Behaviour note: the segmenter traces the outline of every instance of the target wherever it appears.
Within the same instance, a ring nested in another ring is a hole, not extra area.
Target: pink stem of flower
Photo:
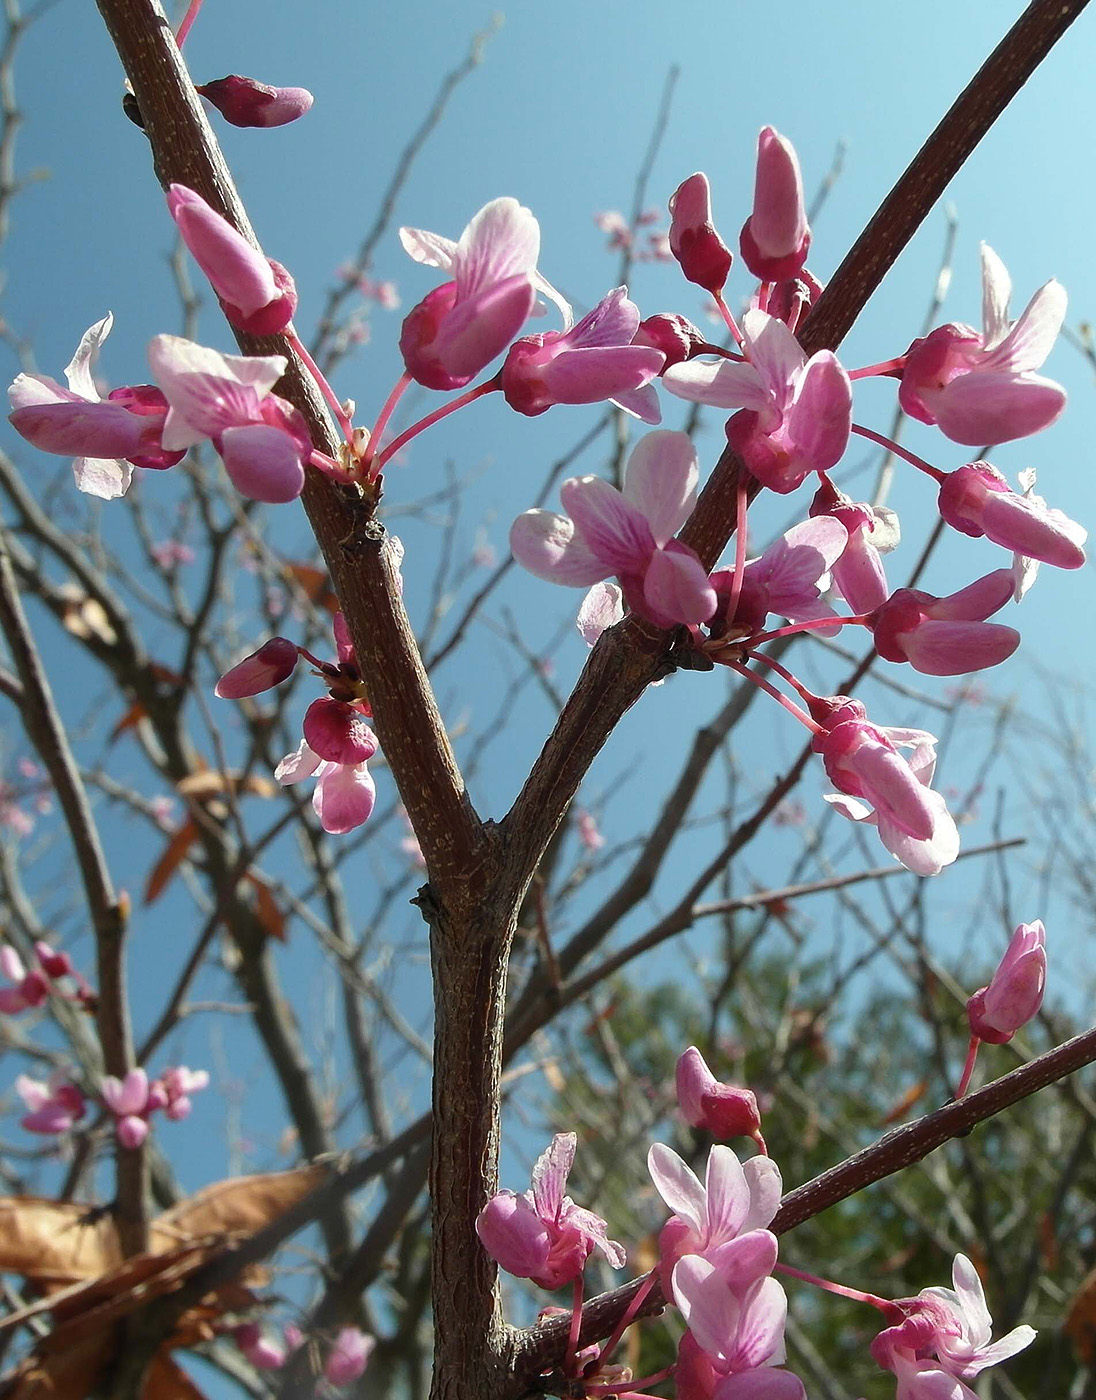
[[[656,1384],[674,1374],[676,1366],[671,1365],[658,1372],[639,1379],[612,1385],[603,1385],[596,1382],[587,1382],[586,1389],[588,1395],[609,1396],[617,1396],[623,1399],[641,1394],[634,1387],[646,1386]]]
[[[388,460],[408,442],[434,424],[484,395],[501,388],[497,377],[467,391],[456,399],[429,414],[407,429],[390,443],[374,460],[369,470],[368,480],[374,480]]]
[[[907,357],[903,355],[890,360],[854,370],[848,372],[850,381],[872,376],[890,375],[896,372],[900,372],[904,369]]]
[[[750,652],[751,659],[761,662],[774,670],[789,684],[794,688],[801,697],[809,702],[817,698],[790,670],[772,656],[762,652]]]
[[[318,469],[325,475],[343,484],[350,482],[353,478],[341,464],[315,448],[308,457],[308,463]]]
[[[760,284],[758,291],[758,309],[767,313],[768,307],[774,284],[770,282],[764,282]]]
[[[309,651],[305,648],[298,645],[297,648],[298,655],[302,657],[316,668],[322,671],[328,663],[323,662],[317,658]]]
[[[179,26],[176,35],[176,44],[181,49],[190,30],[201,8],[203,0],[192,0]]]
[[[302,341],[301,341],[292,323],[285,328],[283,335],[304,363],[314,381],[331,408],[346,441],[351,444],[353,437],[353,424],[334,391]]]
[[[567,1349],[563,1359],[563,1372],[569,1376],[573,1374],[577,1365],[576,1357],[581,1327],[584,1289],[584,1277],[581,1272],[573,1282],[573,1301]]]
[[[731,334],[740,347],[744,345],[744,337],[737,324],[734,317],[726,303],[721,292],[712,294],[717,306]]]
[[[869,614],[862,614],[849,617],[840,616],[816,619],[788,625],[782,628],[758,634],[749,639],[750,650],[764,643],[782,636],[791,635],[836,624],[869,626]]]
[[[625,1312],[610,1336],[600,1349],[598,1359],[600,1364],[606,1362],[619,1342],[625,1331],[636,1315],[640,1307],[657,1280],[657,1270],[652,1270],[646,1277],[634,1296]]]
[[[981,1042],[977,1036],[972,1035],[970,1041],[962,1075],[954,1096],[958,1100],[966,1094],[972,1078]]]
[[[756,1129],[751,1135],[758,1147],[759,1155],[769,1156],[766,1143],[760,1129]]]
[[[371,465],[380,445],[380,439],[400,399],[413,381],[411,374],[406,371],[396,383],[385,402],[370,432],[369,445],[362,463],[367,479],[372,479]]]
[[[888,450],[930,476],[939,483],[943,482],[946,474],[928,463],[923,459],[901,447],[899,444],[884,436],[854,423],[852,427],[852,432],[872,441]]]
[[[890,1301],[873,1294],[850,1288],[797,1269],[784,1263],[777,1263],[775,1269],[787,1275],[816,1286],[824,1290],[856,1301],[865,1303],[887,1313],[892,1311],[893,1305]]]
[[[700,355],[712,355],[739,363],[743,362],[745,357],[724,347],[706,342],[689,358],[694,358]]]
[[[776,688],[740,662],[730,660],[723,662],[771,696],[815,735],[824,733],[823,727],[786,696],[782,695]],[[713,660],[720,660],[718,654],[713,654]]]
[[[745,467],[739,474],[736,492],[736,532],[734,568],[731,591],[726,614],[728,626],[733,624],[743,585],[746,549],[749,471]]]

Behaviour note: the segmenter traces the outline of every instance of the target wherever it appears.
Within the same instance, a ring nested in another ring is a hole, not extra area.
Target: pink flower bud
[[[632,344],[652,348],[662,352],[665,357],[664,369],[672,365],[684,362],[701,352],[707,341],[702,331],[681,315],[673,313],[658,313],[642,321],[632,340]]]
[[[1026,557],[1066,569],[1079,568],[1085,562],[1084,543],[1086,531],[1058,510],[1049,509],[1038,497],[1014,493],[1001,473],[988,462],[977,461],[963,466],[945,476],[939,494],[939,510],[945,521],[956,529],[973,537],[983,536]]]
[[[1014,652],[1021,639],[1016,629],[984,621],[1011,599],[1014,585],[1011,570],[1001,568],[943,599],[920,590],[900,589],[870,615],[876,649],[884,659],[896,662],[909,661],[915,670],[927,675],[959,675],[1001,663]]]
[[[233,1337],[245,1358],[257,1369],[267,1371],[280,1369],[285,1360],[285,1349],[268,1338],[256,1322],[248,1322],[240,1325],[233,1330]]]
[[[228,671],[219,679],[214,692],[220,698],[240,699],[260,693],[281,683],[292,673],[297,663],[298,653],[296,645],[284,637],[275,637]]]
[[[304,737],[309,747],[323,759],[341,765],[355,765],[372,758],[377,748],[377,739],[361,712],[352,706],[328,697],[313,701],[306,712],[303,724]]]
[[[43,941],[37,941],[35,945],[35,953],[43,970],[49,977],[58,979],[71,974],[73,970],[69,956],[63,952],[55,950]]]
[[[121,1146],[131,1150],[138,1148],[143,1144],[149,1134],[149,1126],[146,1120],[135,1115],[126,1115],[116,1120],[116,1135]]]
[[[734,256],[712,224],[709,181],[704,173],[696,173],[685,180],[670,199],[671,226],[669,232],[670,251],[679,263],[686,278],[714,295],[722,293]]]
[[[186,245],[206,275],[233,325],[257,334],[272,334],[281,331],[290,321],[296,306],[296,294],[292,278],[281,265],[272,263],[197,193],[180,184],[171,184],[167,199],[170,212]]]
[[[1037,920],[1031,924],[1019,924],[989,985],[980,989],[968,1000],[967,1009],[972,1035],[989,1043],[1005,1043],[1038,1012],[1043,1000],[1046,972],[1045,931],[1042,921]]]
[[[720,1141],[739,1136],[758,1137],[761,1120],[756,1098],[750,1090],[729,1085],[715,1079],[699,1050],[691,1045],[679,1058],[676,1069],[676,1086],[679,1105],[685,1119],[691,1126],[704,1129]]]
[[[196,90],[219,110],[226,120],[238,127],[274,127],[290,123],[306,113],[313,106],[314,97],[308,90],[298,87],[274,87],[241,75],[231,75],[199,86]]]
[[[340,1330],[335,1339],[324,1368],[324,1377],[332,1385],[338,1387],[345,1386],[362,1376],[375,1345],[375,1339],[354,1327],[345,1327]]]
[[[799,162],[791,143],[770,127],[764,127],[759,135],[753,212],[743,228],[740,237],[740,249],[747,268],[764,282],[795,278],[804,265],[812,236],[807,221]]]
[[[122,1081],[112,1075],[104,1078],[101,1091],[103,1100],[108,1109],[118,1117],[123,1117],[143,1112],[148,1101],[149,1083],[146,1072],[141,1068],[136,1068],[129,1071]]]

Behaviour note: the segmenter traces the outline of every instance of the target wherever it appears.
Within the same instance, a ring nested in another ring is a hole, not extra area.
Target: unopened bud
[[[989,985],[976,992],[966,1005],[972,1035],[988,1043],[1003,1044],[1037,1014],[1043,1001],[1046,973],[1045,929],[1041,921],[1019,925]]]
[[[715,295],[722,293],[733,259],[733,254],[715,230],[711,217],[710,189],[707,176],[697,172],[683,182],[669,201],[671,220],[669,235],[670,249],[687,279]]]
[[[726,1084],[716,1080],[698,1049],[691,1045],[679,1058],[676,1069],[676,1086],[679,1105],[686,1120],[691,1126],[704,1129],[721,1141],[740,1136],[759,1138],[761,1119],[756,1097],[751,1090]]]
[[[238,74],[198,86],[197,91],[219,110],[226,120],[239,127],[274,127],[290,123],[306,113],[313,106],[314,97],[308,90],[298,87],[278,88]]]

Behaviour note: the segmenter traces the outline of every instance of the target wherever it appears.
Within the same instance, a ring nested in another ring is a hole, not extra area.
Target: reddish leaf
[[[340,605],[331,585],[329,577],[325,571],[312,565],[287,561],[283,566],[286,576],[296,582],[310,601],[333,615],[340,610]]]
[[[927,1081],[922,1080],[909,1087],[880,1121],[882,1125],[889,1125],[900,1121],[906,1117],[914,1105],[923,1097],[927,1090]]]
[[[285,942],[285,919],[267,882],[253,873],[249,873],[247,879],[256,892],[256,911],[260,921],[267,934],[281,942]]]
[[[199,828],[195,822],[188,818],[171,837],[163,853],[150,873],[145,892],[144,899],[145,905],[150,904],[158,898],[185,858],[193,843],[199,838]]]
[[[128,730],[135,727],[140,720],[147,717],[147,712],[143,704],[137,701],[128,709],[111,731],[109,738],[112,743]]]

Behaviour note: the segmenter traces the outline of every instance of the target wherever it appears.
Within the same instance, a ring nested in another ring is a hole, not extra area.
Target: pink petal
[[[452,376],[466,380],[476,374],[506,349],[520,332],[534,305],[535,291],[529,275],[522,274],[503,281],[489,283],[466,299],[462,299],[443,317],[432,348],[443,367]]]
[[[1057,510],[1051,510],[1036,503],[1032,498],[1011,493],[994,492],[989,495],[983,507],[981,521],[986,535],[991,541],[1029,557],[1054,566],[1069,569],[1079,568],[1085,561],[1083,546],[1088,532]]]
[[[133,467],[127,460],[83,457],[73,460],[73,474],[78,489],[82,492],[104,500],[116,499],[124,495],[132,482]]]
[[[706,1193],[698,1178],[676,1152],[661,1143],[654,1143],[649,1151],[647,1161],[649,1172],[656,1188],[668,1208],[687,1222],[698,1235],[704,1232],[707,1216]]]
[[[625,468],[622,494],[647,520],[656,544],[662,546],[677,534],[695,506],[698,470],[696,449],[686,433],[663,430],[645,435],[635,446]]]
[[[934,814],[927,796],[929,791],[916,778],[903,758],[892,749],[882,744],[865,742],[852,757],[852,765],[864,788],[863,795],[892,823],[918,841],[930,838],[934,827]]]
[[[349,765],[364,763],[374,755],[378,746],[376,736],[360,711],[350,705],[332,697],[323,697],[312,702],[307,709],[303,724],[304,738],[310,749],[321,758],[334,764]]]
[[[856,531],[849,539],[848,547],[833,568],[833,580],[836,587],[854,614],[869,612],[885,603],[890,592],[881,556],[878,550],[865,540],[864,531]]]
[[[552,403],[581,404],[601,402],[643,387],[656,377],[664,362],[664,355],[659,351],[640,346],[618,345],[613,347],[569,349],[560,352],[536,371],[536,377],[542,387],[542,392]]]
[[[826,471],[836,465],[845,452],[851,431],[852,397],[851,383],[846,372],[831,351],[822,351],[811,358],[796,386],[794,400],[788,416],[786,430],[788,440],[794,443],[798,453],[813,471]]]
[[[728,1359],[734,1344],[741,1311],[738,1301],[716,1268],[703,1257],[690,1254],[681,1258],[674,1267],[672,1278],[673,1297],[697,1343],[718,1364]]]
[[[750,1207],[749,1187],[742,1167],[735,1153],[729,1148],[720,1144],[710,1148],[706,1176],[706,1202],[709,1242],[716,1243],[732,1238],[738,1233]]]
[[[21,983],[26,974],[26,968],[17,951],[10,944],[5,944],[0,947],[0,970],[7,979],[14,983]]]
[[[673,539],[664,549],[656,549],[644,574],[644,599],[656,623],[663,626],[673,624],[698,625],[708,620],[715,611],[718,600],[707,573],[696,555],[688,546]]]
[[[1011,570],[1000,569],[982,577],[966,587],[933,603],[928,610],[933,618],[939,620],[980,622],[993,615],[1010,600],[1012,589]]]
[[[763,383],[782,409],[786,406],[793,385],[808,363],[807,357],[793,334],[783,322],[756,309],[750,309],[742,319],[742,329],[745,336],[750,363],[757,369]]]
[[[375,785],[365,764],[350,766],[330,764],[321,772],[313,797],[313,806],[324,830],[330,834],[344,834],[367,821],[375,804]]]
[[[944,867],[954,862],[960,850],[960,840],[957,828],[941,794],[926,788],[927,801],[933,813],[933,831],[927,840],[919,840],[909,835],[881,813],[875,813],[875,820],[882,845],[903,865],[913,873],[926,877],[935,876]]]
[[[587,645],[593,647],[604,631],[622,620],[624,615],[622,590],[616,585],[605,581],[594,584],[585,596],[579,610],[577,621],[577,627]]]
[[[619,348],[629,345],[635,335],[640,323],[639,308],[628,298],[626,286],[620,286],[611,291],[566,334],[568,349]]]
[[[558,1218],[565,1192],[566,1182],[574,1160],[577,1144],[577,1135],[573,1133],[555,1134],[550,1145],[534,1164],[532,1175],[532,1187],[535,1206],[542,1219],[554,1221]]]
[[[0,1013],[10,1015],[17,1014],[28,1008],[30,1004],[17,987],[0,988]]]
[[[147,439],[148,421],[116,403],[76,401],[64,403],[50,403],[18,408],[9,415],[9,420],[21,436],[41,450],[58,455],[78,457],[121,458],[138,455]]]
[[[669,367],[662,376],[662,383],[669,392],[682,399],[724,409],[748,408],[760,412],[771,407],[771,396],[754,366],[750,363],[721,361],[714,364],[698,360],[692,360]]]
[[[308,90],[300,87],[274,87],[240,75],[230,75],[225,78],[200,85],[198,91],[233,125],[246,128],[272,128],[287,124],[297,119],[311,109],[315,98]]]
[[[1053,278],[1034,294],[1024,311],[1001,342],[994,346],[984,362],[988,367],[1018,373],[1027,373],[1039,369],[1051,351],[1063,324],[1067,308],[1066,290]]]
[[[720,1380],[710,1400],[806,1400],[806,1392],[802,1381],[791,1372],[766,1366],[748,1371],[730,1375]]]
[[[219,296],[248,315],[258,311],[277,297],[278,291],[269,262],[251,243],[220,215],[197,193],[180,184],[171,184],[167,198],[169,210],[187,247]]]
[[[153,375],[171,405],[161,442],[166,450],[180,450],[227,429],[257,422],[260,402],[285,372],[287,361],[282,355],[245,357],[226,355],[176,336],[158,335],[149,343],[148,354]]]
[[[911,632],[902,635],[901,642],[910,664],[922,674],[942,676],[961,675],[999,664],[1013,654],[1020,642],[1020,635],[1016,630],[999,624],[940,621],[927,619]]]
[[[606,481],[593,475],[565,480],[560,492],[561,500],[586,546],[613,573],[643,573],[655,547],[653,535],[645,517]]]
[[[931,408],[940,430],[953,441],[971,446],[1008,442],[1040,431],[1055,422],[1066,406],[1066,393],[1057,383],[1033,374],[1019,374],[1004,370],[975,370],[955,378],[943,389],[931,395]]]
[[[782,1356],[783,1336],[787,1313],[787,1299],[782,1286],[771,1276],[755,1285],[745,1300],[737,1333],[734,1357],[737,1369],[751,1369],[764,1365],[780,1350]]]
[[[488,1253],[503,1269],[517,1277],[529,1278],[543,1271],[550,1251],[550,1238],[544,1222],[526,1199],[508,1191],[501,1191],[492,1198],[477,1217],[475,1226],[478,1237]]]
[[[315,774],[323,765],[324,761],[310,749],[306,741],[302,739],[298,749],[281,760],[274,771],[275,780],[281,785],[290,785],[303,780]]]
[[[573,521],[554,513],[541,510],[531,510],[516,518],[510,532],[510,547],[514,558],[521,566],[540,579],[568,586],[584,586],[601,581],[613,570],[590,550],[576,531]]]
[[[990,246],[983,241],[980,248],[982,284],[983,339],[987,347],[996,345],[1004,338],[1010,327],[1009,314],[1009,304],[1012,292],[1011,279],[1003,262]]]
[[[353,1327],[346,1327],[341,1329],[337,1335],[324,1367],[324,1377],[332,1385],[338,1387],[348,1385],[362,1375],[375,1345],[375,1339]]]
[[[782,1194],[782,1178],[776,1163],[766,1156],[758,1155],[747,1160],[743,1165],[743,1171],[750,1193],[750,1203],[748,1211],[740,1226],[741,1233],[767,1228],[779,1208]]]
[[[72,392],[92,401],[99,400],[99,393],[94,380],[94,366],[99,350],[111,331],[113,324],[113,315],[109,312],[102,320],[92,325],[84,334],[70,362],[64,371],[69,388]]]
[[[36,1111],[42,1108],[50,1099],[50,1090],[48,1085],[43,1081],[36,1080],[24,1074],[19,1074],[14,1081],[15,1091],[29,1110]]]
[[[103,1100],[109,1109],[118,1117],[138,1113],[145,1108],[148,1098],[149,1081],[145,1070],[139,1067],[129,1071],[122,1081],[111,1075],[104,1078],[101,1091]]]
[[[454,258],[457,248],[456,241],[428,231],[402,226],[399,230],[399,238],[404,249],[415,261],[427,266],[436,267],[449,275],[452,271]]]
[[[511,197],[501,197],[490,202],[477,212],[463,232],[455,250],[452,266],[453,275],[459,286],[461,300],[501,281],[519,276],[528,277],[535,269],[539,254],[540,242],[539,224],[530,210]]]
[[[267,503],[287,503],[298,498],[304,486],[305,474],[297,441],[282,429],[264,424],[230,428],[220,434],[218,448],[227,473],[238,491],[250,499]]]
[[[283,682],[294,671],[298,658],[296,645],[284,637],[275,637],[224,673],[216,685],[214,693],[220,698],[238,699],[261,693]]]
[[[660,424],[662,417],[659,398],[652,382],[630,391],[623,391],[613,395],[610,402],[627,413],[652,426]]]
[[[149,1124],[144,1119],[134,1116],[125,1116],[118,1119],[116,1123],[116,1132],[119,1143],[124,1147],[132,1150],[141,1146],[148,1136],[149,1130]]]
[[[769,1230],[757,1229],[739,1235],[734,1239],[712,1248],[706,1249],[704,1257],[717,1268],[734,1292],[741,1296],[746,1290],[772,1273],[777,1261],[778,1245],[776,1237]]]

